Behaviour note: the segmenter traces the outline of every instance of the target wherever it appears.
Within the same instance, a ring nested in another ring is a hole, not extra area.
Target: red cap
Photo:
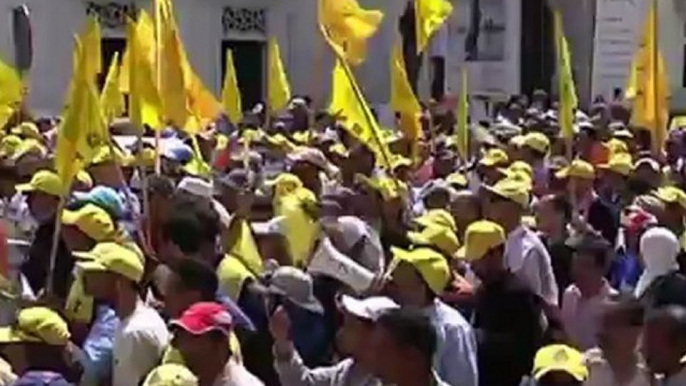
[[[213,331],[220,331],[228,336],[232,328],[232,318],[230,314],[223,305],[212,302],[200,302],[192,305],[184,312],[180,318],[171,322],[172,326],[180,327],[187,332],[194,335],[201,335]]]

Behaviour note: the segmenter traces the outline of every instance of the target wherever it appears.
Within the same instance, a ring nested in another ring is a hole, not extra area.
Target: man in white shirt
[[[138,385],[144,378],[159,362],[169,339],[169,334],[164,322],[158,313],[143,302],[139,296],[138,286],[143,276],[144,270],[143,263],[136,253],[127,248],[115,243],[99,243],[90,252],[74,252],[75,257],[85,260],[76,265],[84,273],[84,286],[87,293],[112,307],[121,321],[114,336],[112,386],[125,386]]]
[[[487,198],[484,210],[486,218],[501,225],[507,233],[507,241],[505,247],[505,253],[506,263],[509,270],[521,278],[538,295],[550,306],[558,306],[558,287],[554,277],[550,255],[539,237],[531,230],[522,224],[522,216],[525,210],[529,205],[530,185],[512,178],[506,178],[491,186],[483,186]]]

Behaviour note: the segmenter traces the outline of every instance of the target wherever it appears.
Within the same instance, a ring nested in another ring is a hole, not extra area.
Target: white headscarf
[[[641,238],[640,243],[640,252],[645,265],[644,270],[638,282],[634,293],[636,297],[640,297],[656,278],[679,268],[676,259],[680,249],[678,240],[672,231],[661,227],[657,227],[648,230]]]

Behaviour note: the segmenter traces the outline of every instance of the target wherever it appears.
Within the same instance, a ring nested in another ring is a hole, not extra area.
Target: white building
[[[648,0],[478,0],[481,9],[477,60],[467,62],[471,95],[491,98],[519,92],[529,92],[534,88],[555,88],[552,79],[555,71],[551,17],[545,3],[560,5],[572,51],[577,88],[582,102],[588,103],[596,92],[608,92],[613,86],[624,87],[623,72],[628,73],[628,63],[637,44]],[[311,95],[322,107],[328,102],[332,58],[319,34],[315,0],[175,0],[177,19],[191,62],[208,87],[218,95],[221,89],[226,48],[233,48],[240,83],[246,101],[258,101],[265,93],[266,39],[277,37],[294,93]],[[0,7],[0,44],[0,57],[13,63],[14,49],[11,18],[12,9],[25,3],[30,10],[33,38],[33,64],[28,78],[32,87],[28,105],[40,113],[59,114],[71,74],[74,35],[83,30],[88,13],[98,13],[103,27],[103,55],[107,61],[114,51],[123,49],[126,15],[141,9],[150,9],[151,0],[0,0]],[[399,37],[398,22],[409,0],[358,0],[364,8],[383,10],[385,16],[381,29],[370,41],[367,61],[355,70],[367,98],[377,106],[389,101],[390,77],[388,66],[391,47]],[[686,107],[685,75],[686,39],[686,0],[658,0],[660,8],[660,42],[669,70],[675,107]],[[433,39],[429,54],[445,57],[445,90],[455,95],[460,86],[459,68],[465,64],[465,40],[470,30],[474,0],[452,0],[456,9],[448,23]],[[619,62],[607,58],[614,52],[594,43],[608,40],[607,17],[617,13],[617,7],[621,8],[619,24],[624,31],[618,38],[610,27],[609,39],[625,39]],[[427,99],[433,74],[426,57],[418,85],[422,99]],[[473,107],[473,113],[480,115],[479,107]]]

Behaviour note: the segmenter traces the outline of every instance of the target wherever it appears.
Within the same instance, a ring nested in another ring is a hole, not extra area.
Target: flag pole
[[[659,45],[658,8],[657,0],[652,0],[651,3],[652,11],[651,16],[652,20],[651,21],[653,28],[652,45],[653,47],[651,72],[653,87],[653,97],[651,102],[653,105],[653,109],[655,116],[655,130],[652,137],[653,139],[653,158],[659,161],[661,158],[661,151],[663,140],[663,129],[661,119],[661,115],[659,99]]]
[[[65,193],[60,196],[57,208],[50,252],[48,269],[46,277],[46,284],[44,288],[44,292],[48,297],[54,293],[54,273],[56,265],[56,260],[61,231],[62,223],[61,219],[63,210],[66,204],[66,197],[68,193]],[[66,188],[66,192],[69,192],[69,186],[72,182],[71,180],[62,188]]]

